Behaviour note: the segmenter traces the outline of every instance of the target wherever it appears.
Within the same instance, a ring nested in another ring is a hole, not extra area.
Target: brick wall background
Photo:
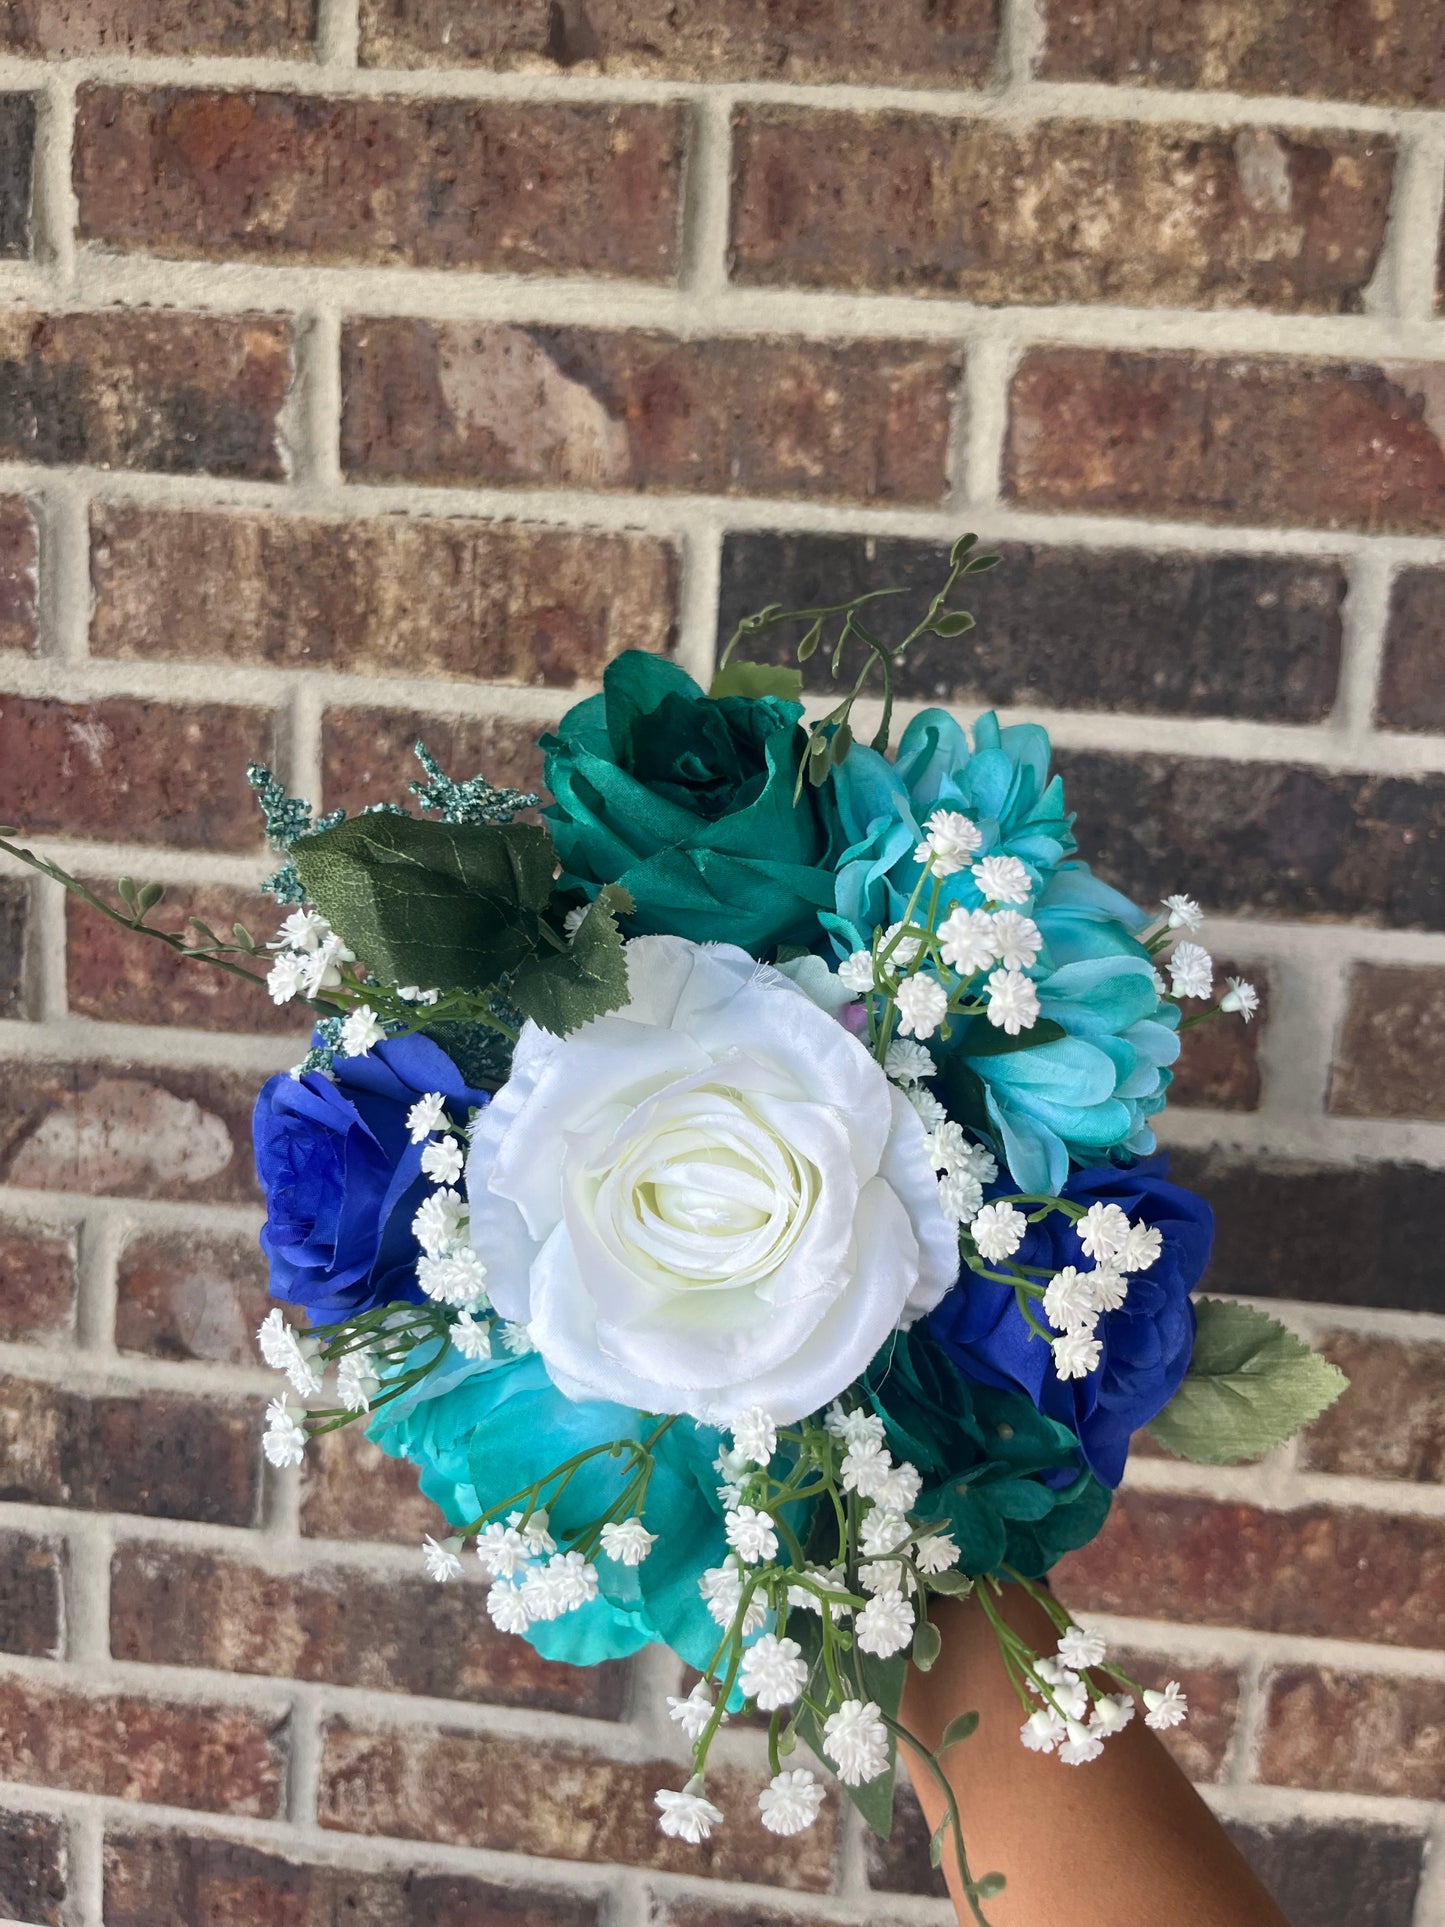
[[[259,752],[327,806],[398,794],[419,727],[443,759],[511,781],[536,775],[531,739],[626,645],[672,650],[701,677],[737,612],[883,572],[921,582],[965,524],[1009,557],[977,590],[977,644],[917,658],[907,697],[1035,715],[1054,730],[1087,855],[1141,896],[1183,886],[1215,908],[1214,948],[1267,987],[1265,1021],[1197,1041],[1167,1126],[1179,1169],[1221,1212],[1215,1286],[1266,1299],[1351,1372],[1355,1389],[1306,1439],[1256,1468],[1212,1474],[1141,1453],[1106,1534],[1059,1581],[1150,1672],[1179,1674],[1199,1708],[1180,1751],[1303,1927],[1443,1927],[1445,1907],[1445,1301],[1445,323],[1436,289],[1445,165],[1445,49],[1432,0],[745,0],[8,0],[0,32],[0,811],[75,869],[161,878],[182,910],[268,922],[243,762]],[[404,1475],[344,1436],[293,1479],[258,1463],[260,1269],[245,1120],[258,1077],[297,1055],[292,1018],[160,956],[5,870],[0,913],[0,1916],[79,1927],[428,1922],[428,1927],[724,1927],[946,1919],[916,1829],[880,1852],[849,1825],[782,1846],[737,1818],[706,1855],[670,1849],[650,1827],[667,1662],[575,1676],[494,1635],[471,1590],[428,1586],[415,1549],[431,1518]],[[730,1735],[730,1771],[755,1773],[749,1735]]]

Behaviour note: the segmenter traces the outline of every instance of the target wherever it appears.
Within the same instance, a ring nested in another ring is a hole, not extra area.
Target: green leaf
[[[1031,1028],[1013,1035],[989,1022],[986,1016],[977,1015],[969,1019],[950,1042],[950,1048],[963,1057],[982,1057],[1013,1053],[1059,1040],[1067,1034],[1062,1026],[1054,1020],[1039,1018]]]
[[[809,660],[816,652],[821,641],[823,629],[822,620],[819,619],[813,623],[797,646],[797,658],[800,663]]]
[[[1005,1876],[1001,1873],[994,1872],[984,1876],[972,1886],[971,1891],[975,1898],[982,1901],[994,1899],[1004,1891],[1006,1886]]]
[[[956,539],[950,551],[950,566],[957,567],[977,543],[978,538],[975,533],[969,532],[961,535]]]
[[[912,1661],[919,1671],[926,1672],[931,1670],[942,1650],[942,1640],[936,1626],[927,1620],[918,1624],[912,1644]]]
[[[947,1596],[966,1596],[973,1590],[974,1580],[968,1575],[956,1569],[928,1576],[926,1582],[927,1590],[931,1593]],[[952,1521],[944,1521],[945,1530]]]
[[[137,914],[137,887],[131,876],[123,875],[117,878],[116,889],[121,901],[132,914]]]
[[[507,987],[508,1001],[543,1028],[560,1036],[628,1001],[628,985],[625,953],[613,910],[605,895],[600,895],[590,907],[565,951],[541,951],[521,965]]]
[[[140,887],[136,897],[137,914],[144,916],[161,901],[165,894],[165,886],[156,882],[150,882]]]
[[[941,1864],[950,1826],[950,1817],[946,1814],[932,1834],[929,1847],[929,1859],[931,1867],[938,1868]]]
[[[954,638],[965,634],[975,626],[975,618],[965,611],[943,612],[930,625],[931,633],[944,638]]]
[[[383,813],[367,813],[296,841],[291,852],[308,898],[376,976],[386,982],[475,991],[489,987],[523,964],[538,945],[540,920],[551,896],[555,859],[550,839],[544,829],[527,825],[458,825]]]
[[[980,1722],[980,1714],[976,1711],[970,1711],[956,1716],[948,1722],[938,1743],[936,1754],[940,1756],[951,1747],[964,1742],[973,1736]]]
[[[802,674],[795,666],[762,664],[746,661],[735,661],[716,672],[708,691],[709,697],[715,701],[729,696],[752,699],[771,696],[795,701],[801,698]]]
[[[1188,1372],[1175,1396],[1148,1428],[1151,1436],[1177,1456],[1202,1464],[1229,1464],[1260,1457],[1313,1420],[1338,1398],[1349,1382],[1339,1370],[1275,1320],[1249,1306],[1221,1300],[1197,1300],[1198,1329]]]
[[[837,1657],[846,1694],[873,1700],[887,1717],[896,1718],[901,1701],[909,1662],[906,1650],[884,1661],[857,1651]],[[897,1761],[896,1741],[890,1733],[888,1745],[889,1764],[884,1774],[870,1783],[841,1788],[876,1834],[886,1840],[891,1832]],[[823,1657],[820,1620],[810,1614],[790,1616],[788,1632],[797,1639],[811,1668],[803,1698],[823,1707],[830,1693]],[[798,1733],[830,1774],[836,1770],[822,1747],[822,1725],[805,1704],[800,1706],[795,1722]]]

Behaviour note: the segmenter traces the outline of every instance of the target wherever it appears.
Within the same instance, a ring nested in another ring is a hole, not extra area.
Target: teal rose
[[[799,761],[807,743],[799,703],[772,696],[711,698],[675,663],[632,650],[607,665],[602,694],[577,704],[542,742],[546,781],[556,800],[545,812],[562,867],[560,886],[593,897],[605,883],[624,886],[636,907],[624,921],[630,934],[673,934],[698,942],[726,941],[763,957],[782,944],[816,945],[818,913],[834,905],[834,878],[828,860],[832,830],[831,799],[806,785],[794,804]]]

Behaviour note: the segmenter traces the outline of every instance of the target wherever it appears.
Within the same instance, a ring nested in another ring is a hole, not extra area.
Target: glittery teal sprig
[[[448,777],[419,740],[413,749],[429,780],[426,784],[410,784],[410,793],[417,797],[422,810],[437,813],[442,821],[455,824],[506,825],[522,810],[536,806],[540,799],[534,794],[492,785],[480,774],[460,783]]]
[[[278,850],[285,851],[300,837],[327,829],[344,820],[345,810],[332,811],[313,822],[311,804],[304,799],[292,798],[268,767],[257,762],[249,762],[246,769],[247,781],[257,796],[263,815],[267,840]],[[261,889],[284,904],[299,905],[305,902],[305,893],[294,865],[288,860],[262,882]]]

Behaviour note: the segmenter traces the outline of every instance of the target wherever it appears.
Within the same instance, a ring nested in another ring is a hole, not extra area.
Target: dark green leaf
[[[983,1014],[969,1019],[949,1042],[961,1057],[982,1057],[1006,1054],[1037,1047],[1063,1038],[1067,1034],[1062,1026],[1053,1020],[1040,1017],[1031,1028],[1012,1036],[1004,1028],[993,1026]]]
[[[835,766],[843,763],[850,752],[854,742],[854,734],[849,723],[845,720],[838,727],[832,739],[831,760]]]
[[[1005,1876],[997,1871],[982,1877],[971,1889],[974,1897],[982,1901],[996,1898],[1005,1890],[1006,1884]]]
[[[999,565],[1003,559],[999,554],[991,553],[970,558],[963,571],[963,575],[984,572]]]
[[[942,612],[930,626],[933,634],[946,638],[952,638],[962,635],[975,627],[975,617],[963,611]]]
[[[927,1589],[933,1593],[946,1596],[965,1596],[973,1590],[974,1580],[964,1573],[954,1570],[928,1576],[926,1581]]]
[[[809,660],[818,649],[822,635],[822,621],[815,621],[797,646],[797,658],[800,663]]]
[[[124,904],[132,913],[136,914],[137,896],[137,887],[131,876],[123,875],[117,878],[116,885],[117,893]]]
[[[941,1864],[950,1828],[950,1819],[946,1814],[931,1836],[929,1848],[929,1859],[931,1867],[938,1868]]]
[[[550,899],[555,858],[548,833],[532,825],[458,825],[383,813],[365,813],[323,832],[298,839],[291,851],[308,898],[377,977],[386,982],[465,990],[486,989],[523,964],[539,943],[539,921]]]
[[[970,1711],[956,1716],[948,1722],[939,1741],[936,1751],[940,1757],[947,1749],[970,1739],[978,1728],[980,1717],[977,1711]]]
[[[165,894],[165,886],[154,881],[141,886],[137,894],[136,903],[137,915],[144,915],[161,901]]]
[[[950,553],[950,566],[957,567],[976,544],[978,539],[975,533],[970,532],[960,535],[953,544]]]
[[[233,926],[233,936],[238,946],[245,951],[254,953],[257,947],[254,939],[244,925],[236,922]]]
[[[925,1621],[918,1624],[912,1644],[912,1663],[922,1672],[929,1672],[942,1651],[942,1641],[937,1629],[931,1622]]]
[[[792,666],[763,664],[746,661],[733,661],[716,673],[707,693],[714,701],[728,696],[752,699],[768,696],[797,701],[801,697],[802,681],[801,672]]]
[[[616,919],[606,898],[600,895],[591,906],[566,949],[534,956],[522,964],[508,985],[507,997],[523,1014],[554,1034],[564,1035],[584,1023],[627,1002],[628,988],[625,954]]]

